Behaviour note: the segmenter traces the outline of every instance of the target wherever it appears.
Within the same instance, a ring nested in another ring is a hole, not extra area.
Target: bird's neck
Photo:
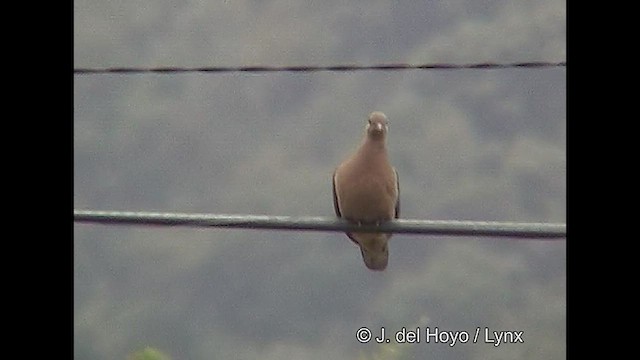
[[[362,156],[366,157],[373,156],[379,157],[380,156],[386,157],[387,153],[386,144],[384,139],[379,139],[365,138],[359,150]]]

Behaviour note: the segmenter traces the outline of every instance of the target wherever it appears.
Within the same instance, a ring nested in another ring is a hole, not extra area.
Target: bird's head
[[[367,134],[370,138],[377,139],[384,139],[386,134],[388,130],[388,120],[385,114],[378,111],[374,111],[369,115],[368,122],[366,129]]]

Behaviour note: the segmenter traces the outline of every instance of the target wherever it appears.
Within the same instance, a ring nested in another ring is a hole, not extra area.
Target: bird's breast
[[[339,179],[340,184],[338,197],[340,198],[342,216],[350,220],[366,222],[371,222],[389,220],[394,217],[395,205],[397,197],[397,193],[395,189],[395,175],[392,169],[389,169],[388,174],[377,174],[365,172],[344,173],[345,179]]]

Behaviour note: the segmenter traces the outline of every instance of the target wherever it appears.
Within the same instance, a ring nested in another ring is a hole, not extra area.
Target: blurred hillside
[[[368,113],[380,109],[390,117],[389,151],[401,181],[402,218],[553,222],[566,220],[566,69],[528,69],[328,73],[86,75],[74,76],[74,208],[87,209],[332,216],[331,172],[359,144]],[[358,250],[344,235],[334,233],[74,225],[74,338],[76,359],[121,359],[149,345],[174,359],[327,359],[395,358],[400,359],[565,359],[566,250],[564,241],[511,241],[503,239],[394,235],[390,243],[389,268],[381,274],[365,269]],[[284,65],[403,62],[414,63],[443,62],[453,63],[531,61],[557,61],[566,59],[566,6],[564,1],[416,1],[403,4],[385,1],[315,2],[287,1],[80,1],[74,2],[74,67],[135,66]],[[523,344],[473,344],[360,344],[354,335],[365,325],[377,335],[382,325],[390,331],[419,326],[474,333],[476,327],[523,332]]]

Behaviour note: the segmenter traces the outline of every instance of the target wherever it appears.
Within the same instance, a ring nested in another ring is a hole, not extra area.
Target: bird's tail
[[[379,237],[374,241],[365,245],[360,243],[360,247],[363,260],[365,264],[370,270],[379,271],[385,270],[387,266],[389,254],[387,241],[389,240],[385,237]]]

